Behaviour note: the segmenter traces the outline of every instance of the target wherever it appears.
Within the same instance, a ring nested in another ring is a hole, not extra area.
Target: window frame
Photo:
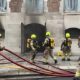
[[[74,11],[69,10],[65,10],[65,0],[63,0],[63,6],[64,4],[63,9],[63,13],[68,14],[80,14],[80,6],[78,10],[78,7],[77,10],[72,10]],[[77,8],[79,4],[80,3],[78,3]]]
[[[34,6],[30,9],[33,11],[28,11],[29,9],[27,5],[25,6],[27,7],[26,12],[28,14],[34,15],[43,14],[44,12],[44,0],[41,1],[43,1],[42,8],[40,10],[38,6],[38,9],[36,6],[38,5],[35,5],[36,1],[35,3],[36,0],[32,0],[32,6]],[[40,1],[42,0],[38,0]],[[27,4],[27,3],[26,2],[26,4]]]
[[[7,0],[2,0],[3,1],[3,4],[1,4],[2,6],[0,6],[1,9],[0,9],[0,14],[5,13],[7,12]],[[2,9],[2,10],[1,10]]]

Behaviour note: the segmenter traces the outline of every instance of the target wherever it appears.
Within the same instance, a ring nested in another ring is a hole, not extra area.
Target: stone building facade
[[[21,51],[21,22],[25,23],[23,24],[28,24],[30,22],[29,19],[30,15],[29,17],[26,13],[25,15],[25,9],[24,5],[26,0],[7,0],[8,4],[8,6],[7,4],[9,10],[2,16],[2,14],[0,17],[5,29],[5,38],[4,42],[5,46],[16,52],[20,53]],[[38,17],[40,19],[40,23],[43,24],[44,24],[46,20],[47,26],[47,28],[50,32],[51,30],[52,35],[56,38],[54,39],[58,41],[56,42],[56,43],[62,40],[60,39],[58,40],[59,36],[58,35],[58,31],[61,32],[59,31],[63,29],[63,17],[59,12],[59,10],[60,0],[44,0],[44,6],[45,4],[47,5],[43,7],[46,7],[47,10],[43,10],[48,12],[43,12],[45,13],[39,16],[34,16],[37,18]],[[61,35],[62,38],[64,36],[62,35]],[[47,20],[46,18],[45,16],[47,16]],[[51,29],[54,28],[53,30]],[[57,26],[57,30],[56,28]],[[61,33],[63,34],[63,32]],[[58,46],[57,44],[56,46]],[[59,27],[61,28],[58,28]]]
[[[44,0],[44,9],[47,9],[43,11],[45,12],[44,13],[38,16],[38,15],[35,16],[37,20],[37,16],[39,19],[41,20],[39,20],[41,24],[44,24],[46,21],[46,26],[48,30],[49,31],[51,32],[53,37],[55,38],[56,46],[57,47],[59,47],[64,38],[64,31],[65,29],[70,27],[71,26],[80,26],[79,22],[80,20],[80,16],[79,14],[73,15],[75,14],[71,14],[65,13],[63,9],[64,8],[63,4],[64,6],[64,0]],[[8,5],[6,6],[8,7],[7,10],[8,8],[7,12],[3,13],[5,14],[1,13],[0,18],[2,22],[5,29],[5,38],[4,42],[5,46],[9,48],[15,52],[16,52],[20,53],[21,51],[21,22],[25,23],[23,24],[28,24],[30,22],[30,18],[28,18],[32,16],[27,15],[25,12],[26,8],[25,5],[25,1],[27,0],[7,0]],[[33,15],[32,17],[34,17]],[[77,20],[79,21],[76,21]]]

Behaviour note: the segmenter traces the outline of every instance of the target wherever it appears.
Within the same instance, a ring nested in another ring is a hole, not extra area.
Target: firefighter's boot
[[[56,57],[54,55],[54,59],[53,57],[54,61],[54,63],[57,64],[58,62]]]
[[[69,58],[67,58],[67,61],[71,61],[71,59]]]
[[[44,64],[48,64],[48,57],[47,56],[43,57],[45,58]]]
[[[62,56],[62,61],[65,61],[65,56]]]

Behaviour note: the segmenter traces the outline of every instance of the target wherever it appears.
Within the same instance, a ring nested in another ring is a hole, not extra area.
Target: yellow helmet
[[[66,38],[70,38],[70,33],[66,33]]]
[[[46,36],[50,36],[52,34],[50,32],[46,32]]]
[[[31,37],[33,39],[35,39],[37,36],[34,34],[32,34]]]

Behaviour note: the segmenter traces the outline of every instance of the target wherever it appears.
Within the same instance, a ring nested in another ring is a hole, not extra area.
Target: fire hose
[[[65,70],[54,66],[50,64],[49,64],[51,67],[59,71],[63,71],[65,74],[65,71],[71,73],[72,74],[76,74],[74,72]]]
[[[26,59],[23,58],[11,51],[5,48],[3,49],[11,53],[21,59],[31,64],[32,65],[33,65],[41,69],[49,71],[52,73],[57,72],[55,73],[65,74],[69,74],[67,75],[71,74],[69,75],[73,74],[74,74],[74,73],[64,70],[60,70],[59,68],[59,72],[53,71],[39,66],[35,64],[30,62]]]
[[[47,64],[53,68],[58,69],[60,71],[64,71],[69,72],[73,74],[73,73],[76,74],[73,72],[69,71],[59,68],[58,68],[54,66],[49,63]],[[0,64],[11,64],[11,62],[4,62],[6,63],[2,62],[1,61],[6,60],[7,59],[0,59],[0,60]],[[25,62],[22,60],[17,60],[14,62]]]
[[[27,70],[35,72],[41,74],[48,76],[53,76],[66,77],[71,77],[75,75],[67,75],[63,74],[65,75],[59,74],[55,74],[45,73],[44,71],[42,72],[41,70],[35,69],[31,69],[22,65],[18,63],[17,63],[3,54],[4,53],[0,52],[0,55],[11,62],[11,63],[15,63],[14,64],[23,68]]]
[[[52,67],[53,68],[60,70],[60,71],[63,70],[63,69],[58,68],[48,63],[48,65]],[[6,63],[2,62],[3,63],[0,62],[0,64],[7,64],[11,64],[11,62],[4,62]],[[14,62],[25,62],[22,60],[17,60]],[[4,60],[7,60],[5,59],[0,59],[0,61]],[[70,71],[72,74],[74,73]],[[68,70],[66,70],[66,71],[67,71]],[[65,71],[65,70],[64,70],[64,71]]]

